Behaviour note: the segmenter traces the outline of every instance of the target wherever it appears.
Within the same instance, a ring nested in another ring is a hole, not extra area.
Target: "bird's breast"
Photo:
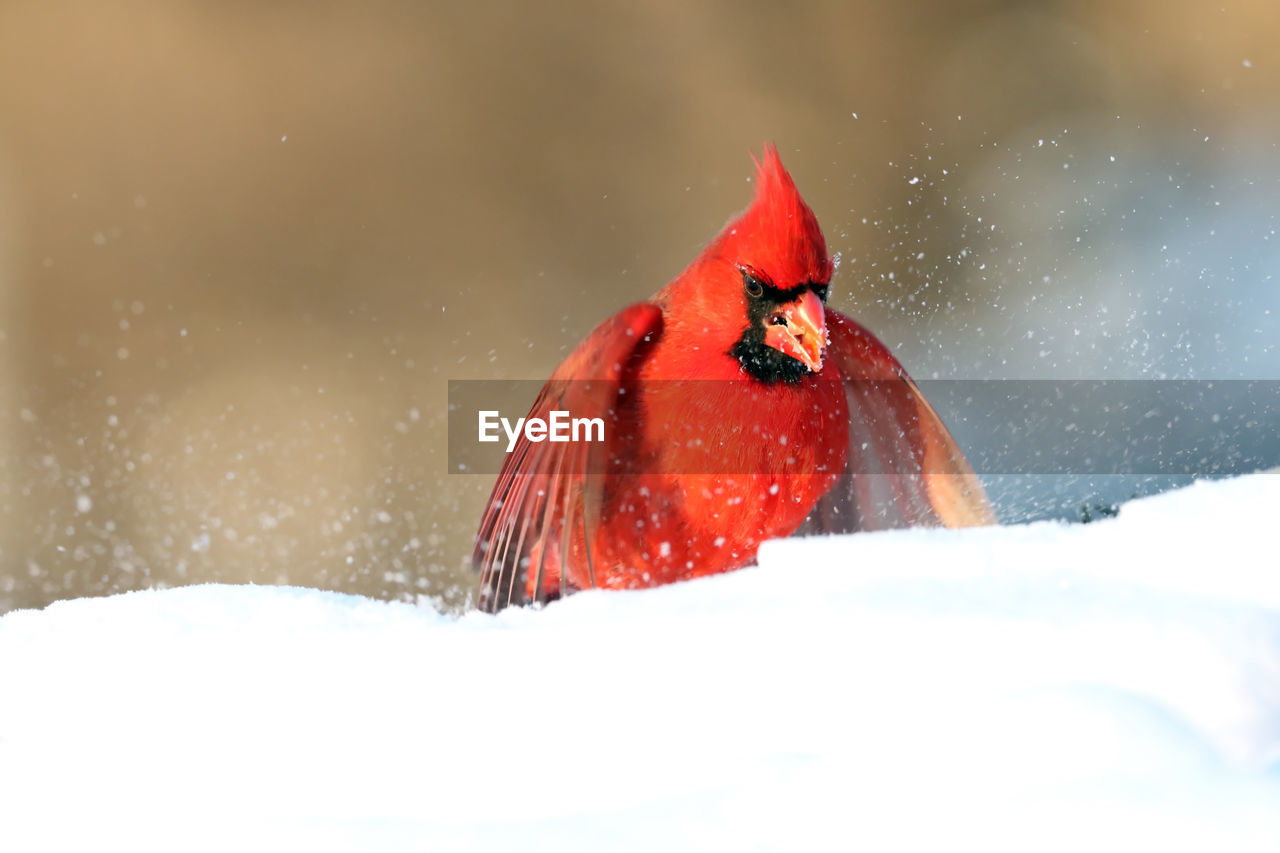
[[[743,378],[739,380],[667,380],[642,383],[631,390],[632,436],[626,475],[608,479],[605,515],[613,520],[601,543],[621,573],[614,578],[618,586],[646,585],[731,570],[751,562],[761,541],[790,535],[841,475],[847,451],[847,404],[839,384],[816,380],[792,386],[771,386]]]
[[[729,380],[668,380],[643,383],[639,390],[637,430],[657,472],[675,474],[744,475],[790,475],[838,473],[843,467],[847,450],[848,422],[847,405],[841,383],[817,379],[794,385],[767,385],[749,378]]]

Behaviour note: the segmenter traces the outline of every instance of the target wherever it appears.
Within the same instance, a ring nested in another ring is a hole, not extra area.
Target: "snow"
[[[75,849],[472,849],[1275,850],[1280,846],[1280,576],[1271,520],[1280,501],[1280,475],[1260,474],[1128,503],[1114,519],[1074,527],[1054,523],[965,531],[912,531],[767,543],[756,569],[644,592],[587,592],[546,608],[453,618],[419,607],[301,588],[202,586],[69,601],[0,617],[0,818],[6,850]]]

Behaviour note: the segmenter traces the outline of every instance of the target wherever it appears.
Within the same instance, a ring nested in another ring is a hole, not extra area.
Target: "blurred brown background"
[[[73,596],[206,581],[293,583],[463,607],[474,586],[464,566],[490,478],[445,475],[444,391],[448,378],[541,377],[606,314],[661,287],[751,194],[749,152],[774,139],[841,258],[837,304],[876,328],[922,376],[1187,375],[1275,370],[1272,261],[1280,79],[1273,48],[1280,8],[1270,1],[1212,4],[1185,0],[753,4],[652,2],[611,5],[193,0],[88,3],[6,0],[0,6],[0,611]]]

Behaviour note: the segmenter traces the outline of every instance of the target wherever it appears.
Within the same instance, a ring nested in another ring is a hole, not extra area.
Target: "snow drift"
[[[71,601],[0,616],[0,804],[6,849],[141,847],[160,849],[993,849],[1276,849],[1280,844],[1280,575],[1273,527],[1280,476],[1261,474],[1137,501],[1102,523],[948,531],[908,531],[767,544],[757,568],[651,591],[583,593],[547,608],[450,619],[427,609],[299,588],[204,586]]]

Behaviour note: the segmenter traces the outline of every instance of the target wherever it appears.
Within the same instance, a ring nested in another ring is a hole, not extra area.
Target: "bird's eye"
[[[748,275],[744,275],[744,288],[746,293],[753,298],[760,298],[763,294],[763,284],[758,280]]]
[[[812,288],[813,292],[817,295],[821,302],[825,303],[828,299],[829,285],[822,284],[820,285],[813,285]]]

